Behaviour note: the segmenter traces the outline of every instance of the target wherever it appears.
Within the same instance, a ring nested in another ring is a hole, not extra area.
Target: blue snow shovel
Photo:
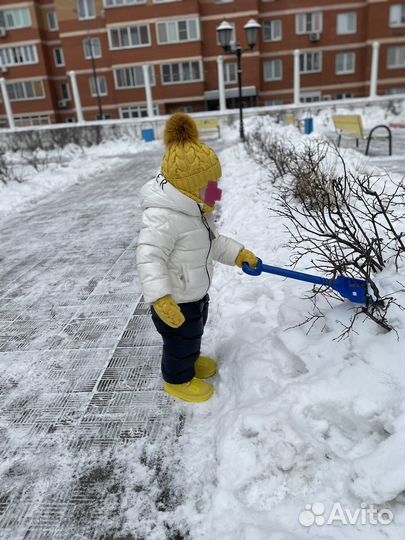
[[[330,279],[272,266],[264,264],[261,259],[258,259],[258,264],[256,268],[250,267],[247,263],[243,263],[242,270],[247,274],[254,276],[258,276],[263,272],[277,275],[323,286],[330,287],[336,291],[344,298],[356,303],[363,304],[367,304],[369,299],[367,292],[367,282],[359,279],[351,278],[344,276],[340,276]]]

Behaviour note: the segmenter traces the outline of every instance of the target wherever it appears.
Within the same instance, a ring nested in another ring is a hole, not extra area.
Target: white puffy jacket
[[[141,190],[141,205],[143,209],[142,224],[137,247],[137,268],[143,289],[145,302],[151,303],[166,295],[171,295],[177,303],[182,303],[196,301],[204,297],[210,287],[213,270],[213,259],[228,265],[234,265],[239,252],[243,247],[240,243],[217,233],[212,214],[203,214],[200,205],[176,189],[159,173],[154,180],[149,181]]]

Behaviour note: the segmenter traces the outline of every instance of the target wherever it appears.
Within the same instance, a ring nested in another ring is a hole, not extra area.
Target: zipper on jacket
[[[205,266],[208,278],[209,284],[207,291],[207,293],[211,285],[211,279],[208,268],[208,261],[212,246],[212,241],[215,237],[215,236],[210,228],[208,223],[203,213],[203,211],[199,205],[199,207],[201,218],[203,223],[208,232],[209,238],[209,249],[206,258]]]

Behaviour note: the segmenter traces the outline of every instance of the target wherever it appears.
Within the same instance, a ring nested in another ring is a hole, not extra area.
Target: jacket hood
[[[173,210],[194,216],[201,216],[201,206],[193,200],[176,189],[163,175],[160,171],[159,171],[154,179],[149,181],[141,188],[140,195],[140,203],[143,210],[150,208],[164,208]]]

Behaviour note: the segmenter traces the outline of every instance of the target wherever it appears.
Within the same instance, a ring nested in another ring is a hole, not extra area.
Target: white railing
[[[337,107],[351,109],[358,107],[364,107],[372,105],[388,106],[390,104],[405,101],[405,93],[383,96],[378,96],[374,98],[350,98],[339,100],[334,100],[320,101],[308,103],[301,103],[297,105],[292,104],[244,108],[244,118],[269,114],[285,113],[292,112],[298,115],[310,117],[314,112],[319,110]],[[155,136],[159,137],[163,130],[164,124],[170,115],[159,115],[159,116],[139,118],[123,119],[116,119],[92,121],[87,121],[80,124],[76,123],[52,124],[35,126],[17,127],[13,129],[7,128],[0,129],[0,133],[8,133],[29,131],[33,130],[38,131],[46,131],[70,128],[82,128],[100,126],[110,127],[117,126],[137,126],[140,130],[143,128],[154,128]],[[239,117],[239,109],[228,109],[224,111],[207,111],[190,114],[197,119],[216,119],[226,122],[238,121]]]

